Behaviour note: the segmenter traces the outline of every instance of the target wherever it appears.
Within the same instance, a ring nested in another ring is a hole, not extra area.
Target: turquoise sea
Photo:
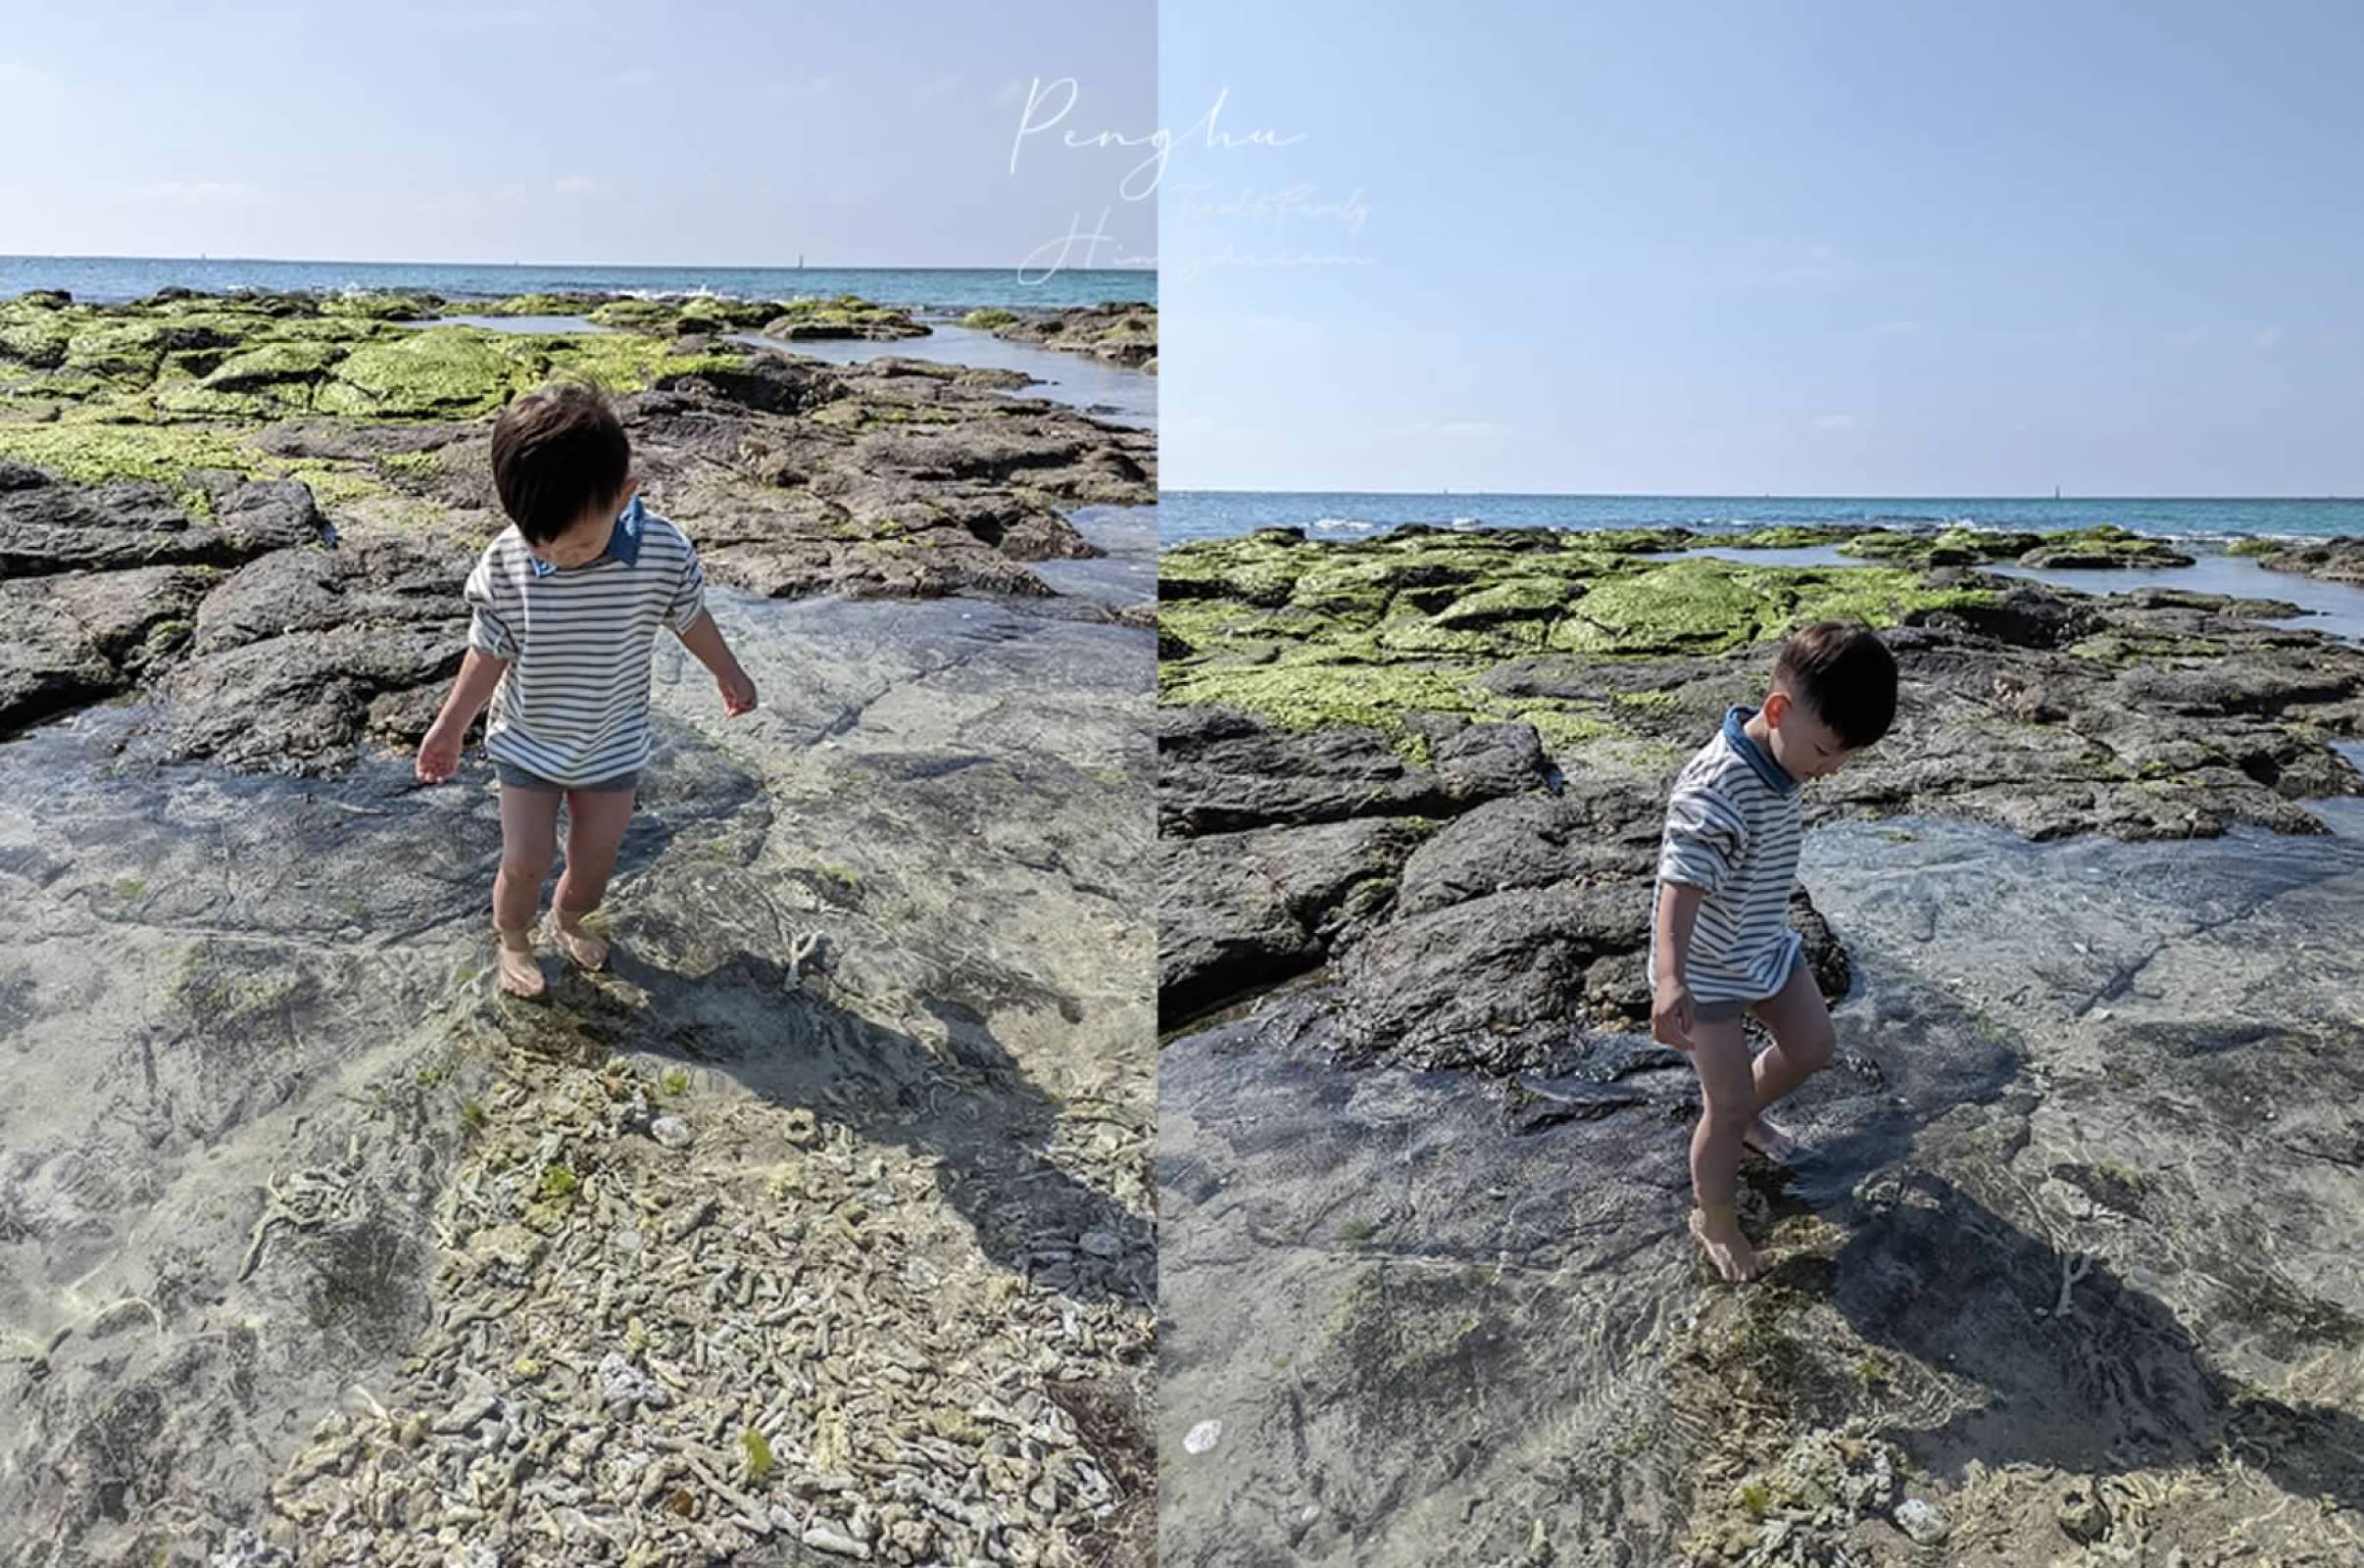
[[[1106,302],[1156,303],[1157,274],[1150,269],[1063,270],[1022,282],[1017,269],[764,268],[686,268],[326,262],[232,259],[0,256],[0,299],[37,288],[66,289],[78,300],[117,302],[144,297],[170,285],[203,291],[423,291],[458,300],[573,291],[654,294],[703,291],[734,297],[775,299],[854,293],[880,304],[955,315],[983,306],[1050,309]]]

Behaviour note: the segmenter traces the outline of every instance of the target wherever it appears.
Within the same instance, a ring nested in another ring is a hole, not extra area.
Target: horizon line
[[[0,261],[125,261],[216,263],[232,262],[307,265],[403,266],[506,269],[596,268],[617,270],[959,270],[995,271],[1023,270],[1024,264],[943,264],[841,263],[804,264],[778,262],[761,263],[701,262],[697,263],[595,262],[573,261],[492,262],[442,260],[427,261],[319,257],[215,256],[210,254],[181,256],[77,252],[70,253],[0,253]],[[1090,272],[1137,272],[1156,275],[1156,267],[1061,268],[1059,271]]]

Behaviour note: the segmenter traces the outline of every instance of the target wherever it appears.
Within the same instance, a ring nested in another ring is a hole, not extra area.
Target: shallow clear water
[[[2241,597],[2278,599],[2316,612],[2288,623],[2350,639],[2364,639],[2364,590],[2291,573],[2271,571],[2242,557],[2201,556],[2192,566],[2084,571],[2042,570],[2009,565],[1989,568],[2003,574],[2029,578],[2051,586],[2086,592],[2121,592],[2143,588],[2166,588]]]
[[[882,357],[895,356],[984,368],[1015,369],[1034,377],[1037,382],[1018,395],[1044,398],[1098,411],[1111,422],[1151,428],[1157,424],[1157,379],[1148,373],[1078,355],[1009,341],[979,330],[939,323],[928,337],[889,341],[842,340],[782,341],[748,333],[735,340],[774,348],[835,364],[855,364]]]
[[[1108,553],[1101,559],[1046,562],[1033,564],[1033,572],[1059,593],[1110,606],[1150,604],[1157,600],[1156,506],[1132,508],[1091,507],[1069,514],[1069,520],[1085,538]]]

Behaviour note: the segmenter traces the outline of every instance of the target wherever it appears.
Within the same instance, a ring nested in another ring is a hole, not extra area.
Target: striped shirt
[[[466,583],[465,597],[472,612],[468,646],[510,662],[494,695],[486,727],[486,750],[493,758],[567,787],[596,783],[643,766],[651,756],[649,713],[653,647],[661,623],[681,635],[704,614],[702,572],[692,544],[670,521],[643,510],[636,496],[620,516],[604,555],[581,566],[554,567],[536,559],[514,524],[489,543]]]
[[[1699,1001],[1756,1002],[1778,994],[1802,951],[1802,941],[1790,925],[1788,911],[1800,844],[1800,787],[1744,728],[1755,710],[1733,708],[1716,735],[1691,759],[1677,776],[1669,801],[1658,869],[1658,888],[1669,882],[1703,889],[1684,972],[1687,986]],[[1653,985],[1656,977],[1656,907],[1653,900],[1650,969]]]

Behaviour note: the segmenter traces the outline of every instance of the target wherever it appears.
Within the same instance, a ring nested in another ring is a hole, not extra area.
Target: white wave
[[[1371,521],[1360,519],[1325,517],[1314,520],[1308,525],[1313,531],[1329,533],[1369,533],[1378,525]]]

